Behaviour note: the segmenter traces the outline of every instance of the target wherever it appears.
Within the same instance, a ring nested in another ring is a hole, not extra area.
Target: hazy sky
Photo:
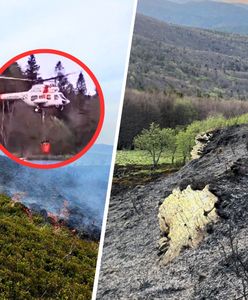
[[[74,0],[70,1],[52,0],[35,1],[25,0],[9,0],[7,1],[0,1],[0,15],[1,19],[0,34],[1,38],[0,45],[1,50],[0,61],[0,66],[16,55],[28,50],[40,48],[49,48],[56,49],[67,52],[75,56],[86,64],[94,73],[101,85],[105,96],[106,114],[103,130],[96,143],[102,143],[113,144],[125,67],[128,51],[128,47],[131,30],[131,22],[136,0]]]
[[[248,0],[226,0],[223,2],[237,3],[239,3],[248,4]]]

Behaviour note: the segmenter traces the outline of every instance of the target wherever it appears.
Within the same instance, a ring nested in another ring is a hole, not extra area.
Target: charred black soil
[[[247,281],[248,215],[248,152],[247,148],[248,138],[248,124],[215,131],[213,136],[200,158],[190,162],[177,172],[164,178],[160,178],[148,183],[144,183],[111,197],[104,247],[98,293],[98,299],[202,299],[246,299],[248,285]],[[175,187],[183,190],[190,185],[195,190],[201,190],[208,185],[211,193],[219,198],[215,206],[218,217],[218,221],[205,229],[203,241],[195,248],[184,248],[174,260],[165,266],[158,264],[163,254],[157,250],[160,233],[157,214],[159,207]]]
[[[112,190],[111,194],[114,196],[120,193],[122,193],[139,185],[143,185],[158,179],[166,177],[175,172],[179,170],[179,165],[160,164],[158,168],[154,169],[152,165],[130,165],[124,166],[116,165],[115,167],[113,181]]]

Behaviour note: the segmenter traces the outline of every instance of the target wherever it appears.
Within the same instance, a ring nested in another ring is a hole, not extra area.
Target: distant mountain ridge
[[[179,94],[212,97],[235,98],[244,100],[248,98],[248,37],[244,36],[207,30],[172,25],[138,14],[136,20],[130,62],[128,78],[128,87],[141,90],[151,90],[155,89],[165,91],[179,92]]]
[[[152,17],[156,19],[178,25],[202,28],[209,29],[213,29],[219,31],[230,32],[244,34],[248,34],[248,5],[223,2],[209,1],[194,1],[181,3],[164,0],[140,0],[138,4],[138,12],[144,15]]]

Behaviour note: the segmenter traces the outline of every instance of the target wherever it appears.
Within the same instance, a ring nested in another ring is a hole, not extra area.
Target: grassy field
[[[152,163],[152,159],[149,154],[145,151],[135,150],[121,150],[117,152],[116,163],[113,181],[112,195],[122,192],[126,191],[126,189],[132,188],[138,185],[142,185],[155,180],[160,177],[168,176],[170,174],[177,171],[182,165],[182,159],[176,156],[174,166],[171,162],[171,155],[164,153],[162,156],[156,169],[153,168]]]
[[[152,159],[150,155],[145,151],[139,150],[120,150],[118,151],[117,152],[116,161],[116,165],[122,166],[135,165],[146,165],[144,166],[152,165]],[[166,153],[163,153],[159,161],[159,165],[170,164],[171,164],[171,155]],[[183,159],[181,157],[177,156],[175,158],[175,164],[179,163]]]

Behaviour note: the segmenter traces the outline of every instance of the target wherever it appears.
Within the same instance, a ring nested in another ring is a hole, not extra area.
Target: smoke
[[[86,154],[83,158],[68,166],[62,168],[47,170],[40,170],[24,167],[13,162],[6,157],[0,155],[0,193],[4,193],[10,196],[16,201],[20,201],[32,210],[42,212],[50,213],[64,219],[69,226],[76,229],[85,235],[99,237],[100,235],[105,202],[112,151],[112,147],[96,145],[90,153]]]

